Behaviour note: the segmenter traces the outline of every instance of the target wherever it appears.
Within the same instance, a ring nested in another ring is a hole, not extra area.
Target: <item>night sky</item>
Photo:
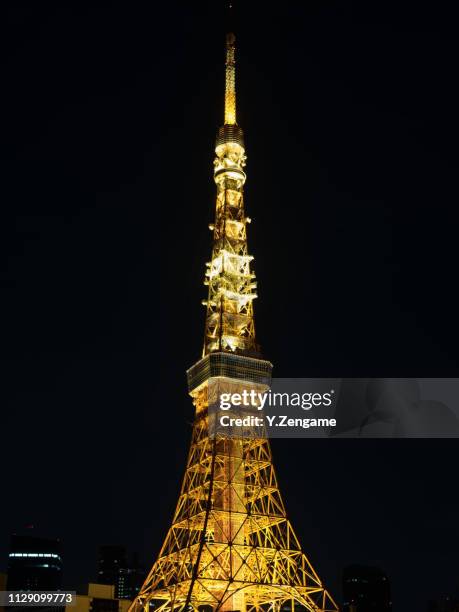
[[[201,354],[204,323],[204,264],[210,256],[215,187],[212,180],[213,140],[223,117],[224,3],[92,3],[12,3],[3,24],[2,81],[2,246],[8,266],[2,275],[2,401],[0,570],[6,568],[10,533],[33,523],[35,534],[63,538],[66,587],[76,587],[94,577],[98,544],[124,544],[151,565],[165,535],[178,494],[190,438],[193,407],[187,395],[185,371]],[[458,376],[458,116],[457,63],[459,44],[455,14],[435,3],[308,2],[244,3],[236,16],[238,121],[245,131],[247,155],[246,211],[253,218],[249,238],[259,285],[256,306],[257,337],[277,376]],[[425,610],[429,598],[454,591],[459,584],[459,496],[457,482],[457,440],[274,440],[274,458],[289,515],[311,561],[338,601],[342,568],[349,563],[375,564],[387,571],[393,590],[394,612]]]

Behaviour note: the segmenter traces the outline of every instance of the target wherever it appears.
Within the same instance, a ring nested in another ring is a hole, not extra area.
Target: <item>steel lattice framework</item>
[[[236,435],[211,434],[209,430],[209,406],[214,404],[222,392],[236,393],[248,388],[263,392],[269,388],[272,364],[261,358],[255,339],[253,308],[256,285],[247,246],[246,226],[249,220],[245,215],[243,197],[245,154],[242,130],[237,126],[236,118],[234,34],[227,36],[225,124],[218,132],[214,173],[217,190],[215,225],[209,226],[213,232],[212,259],[207,265],[205,284],[209,286],[203,356],[188,372],[188,382],[196,413],[186,470],[175,514],[161,551],[136,599],[131,606],[132,611],[155,609],[159,612],[218,611],[237,611],[244,612],[293,610],[297,607],[316,612],[335,612],[337,608],[303,551],[287,517],[273,465],[269,441],[265,436],[255,437],[242,430]]]

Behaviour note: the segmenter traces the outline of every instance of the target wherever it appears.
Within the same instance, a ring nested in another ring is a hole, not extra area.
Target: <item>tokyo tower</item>
[[[213,178],[217,187],[215,223],[209,226],[214,235],[211,260],[207,263],[204,282],[208,289],[204,343],[202,358],[187,371],[189,391],[196,410],[190,449],[181,490],[173,519],[158,557],[131,607],[131,612],[154,610],[158,612],[266,611],[273,612],[306,610],[317,612],[335,612],[337,607],[304,553],[287,517],[273,465],[269,440],[265,437],[211,435],[209,427],[209,406],[221,392],[236,393],[248,388],[264,392],[270,386],[272,363],[262,358],[255,336],[253,301],[257,297],[255,275],[251,268],[252,256],[248,253],[247,230],[250,219],[245,215],[243,193],[246,176],[244,169],[246,160],[243,133],[236,120],[235,55],[235,36],[228,33],[226,43],[226,74],[224,124],[217,132]]]

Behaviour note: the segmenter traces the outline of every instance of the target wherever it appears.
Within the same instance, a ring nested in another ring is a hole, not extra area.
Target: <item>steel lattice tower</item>
[[[250,220],[245,214],[243,198],[245,155],[243,132],[236,122],[235,67],[235,37],[229,33],[226,46],[225,124],[218,131],[215,153],[214,178],[217,188],[215,224],[209,226],[213,233],[212,255],[205,276],[208,293],[203,357],[187,373],[190,394],[196,409],[192,438],[184,479],[172,523],[158,557],[131,607],[132,611],[155,609],[159,612],[264,611],[293,610],[296,606],[314,612],[336,611],[337,607],[303,552],[286,514],[273,465],[269,441],[266,437],[210,435],[208,406],[222,392],[237,392],[248,387],[264,392],[270,385],[272,364],[261,357],[255,338],[253,307],[256,284],[247,245],[246,227]]]

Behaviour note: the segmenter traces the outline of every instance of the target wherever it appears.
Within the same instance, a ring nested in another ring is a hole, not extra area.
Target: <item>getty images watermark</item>
[[[209,381],[209,435],[240,437],[302,438],[306,437],[435,438],[459,438],[459,379],[375,379],[273,379],[271,386],[215,378]]]
[[[253,409],[258,412],[263,411],[267,412],[267,408],[301,408],[306,411],[323,406],[329,408],[332,404],[334,390],[324,393],[314,392],[299,393],[275,392],[269,390],[265,392],[261,392],[254,389],[244,389],[240,392],[222,392],[219,397],[219,406],[222,411],[233,411],[234,407],[239,408]],[[219,417],[221,427],[265,427],[265,420],[268,427],[298,427],[306,429],[313,427],[336,427],[336,419],[295,417],[284,414],[267,414],[260,416],[249,414],[234,416],[227,414]]]

